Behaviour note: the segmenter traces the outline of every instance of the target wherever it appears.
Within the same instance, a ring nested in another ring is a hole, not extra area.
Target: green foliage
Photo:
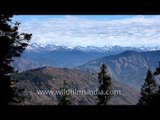
[[[9,15],[1,14],[0,17],[0,33],[1,31],[0,40],[1,44],[0,45],[0,76],[1,82],[0,93],[3,99],[3,100],[2,104],[4,105],[17,103],[21,102],[19,95],[19,93],[21,90],[16,87],[16,85],[18,81],[12,80],[11,79],[11,74],[14,73],[14,69],[10,66],[10,64],[13,60],[13,57],[19,57],[20,55],[25,49],[28,44],[27,44],[31,38],[32,34],[22,33],[19,34],[18,30],[20,23],[18,22],[14,22],[11,20],[12,16],[13,15]]]
[[[111,96],[110,94],[106,94],[108,93],[112,90],[111,83],[111,78],[107,73],[107,66],[105,64],[101,64],[103,65],[100,67],[100,72],[98,74],[99,84],[100,84],[97,97],[98,97],[98,101],[97,105],[107,105],[108,101],[110,100]]]
[[[65,81],[64,80],[62,87],[61,86],[60,90],[62,94],[59,101],[58,105],[72,105],[72,100],[71,102],[72,98],[69,92],[66,92],[69,90],[69,86],[67,82]]]
[[[155,100],[155,95],[157,94],[158,90],[158,86],[154,77],[151,71],[152,70],[148,70],[146,78],[144,83],[141,88],[141,97],[139,101],[138,105],[153,105]]]

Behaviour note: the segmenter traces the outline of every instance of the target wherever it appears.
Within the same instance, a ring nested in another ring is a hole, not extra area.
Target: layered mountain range
[[[105,63],[108,67],[107,69],[112,79],[113,84],[112,85],[114,89],[120,90],[123,94],[113,97],[109,103],[115,105],[121,105],[123,104],[128,105],[132,105],[137,103],[139,98],[139,90],[145,79],[147,70],[150,69],[154,72],[160,60],[160,52],[159,47],[138,47],[136,48],[132,47],[110,46],[101,48],[92,46],[84,47],[79,46],[75,47],[68,47],[64,46],[50,45],[44,46],[36,44],[29,45],[20,58],[16,58],[12,64],[20,73],[16,75],[16,79],[20,80],[19,86],[25,88],[25,94],[27,98],[24,104],[57,104],[58,99],[57,96],[49,95],[41,95],[37,94],[37,90],[54,90],[59,89],[65,79],[68,82],[71,88],[84,90],[91,89],[96,89],[98,86],[97,74],[102,63]],[[74,96],[75,99],[74,104],[79,105],[87,105],[96,104],[96,100],[95,96],[91,95],[88,96],[80,95],[78,96]]]
[[[100,64],[104,63],[108,65],[108,67],[109,71],[113,78],[127,84],[139,89],[143,82],[146,76],[147,69],[149,69],[149,68],[154,72],[156,67],[158,67],[158,63],[160,60],[160,51],[158,51],[159,47],[139,47],[141,48],[126,47],[114,46],[98,48],[99,47],[94,47],[90,46],[86,47],[80,47],[71,48],[64,46],[49,45],[45,46],[41,46],[37,44],[33,44],[28,46],[28,47],[25,51],[20,58],[14,60],[13,67],[20,71],[24,71],[37,68],[40,67],[46,66],[50,66],[62,68],[75,68],[91,72],[97,72],[100,66]]]
[[[64,68],[62,67],[73,68],[82,65],[92,60],[106,56],[119,54],[126,51],[130,50],[139,52],[146,51],[151,51],[160,49],[160,47],[136,47],[138,48],[133,47],[129,47],[113,46],[96,47],[92,46],[82,47],[83,46],[70,47],[64,46],[50,45],[42,46],[44,45],[34,43],[34,44],[29,45],[23,53],[21,57],[16,59],[15,58],[15,62],[13,62],[13,65],[17,70],[22,71],[28,70],[36,68],[41,67],[48,65],[50,66],[59,67]]]

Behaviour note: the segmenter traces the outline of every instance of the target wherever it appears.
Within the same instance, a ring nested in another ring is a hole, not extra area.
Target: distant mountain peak
[[[49,44],[45,45],[38,43],[33,43],[29,45],[28,44],[27,50],[36,51],[49,51],[64,50],[75,50],[89,52],[101,52],[116,51],[122,51],[120,52],[127,51],[151,51],[160,50],[160,46],[150,47],[143,47],[145,46],[137,47],[125,47],[116,45],[112,46],[113,45],[100,47],[92,46],[85,46],[87,47],[79,46],[74,46],[76,47],[70,46],[65,46],[54,44]]]

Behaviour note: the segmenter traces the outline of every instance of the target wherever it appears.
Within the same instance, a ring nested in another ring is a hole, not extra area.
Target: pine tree
[[[155,94],[153,104],[156,105],[160,105],[160,86],[159,84],[158,90],[159,91]],[[160,75],[160,61],[159,63],[159,68],[158,66],[155,72],[154,75]]]
[[[153,105],[154,103],[155,98],[155,94],[157,94],[158,90],[158,86],[155,79],[153,74],[152,73],[150,69],[149,69],[147,73],[147,75],[144,83],[141,88],[141,97],[140,97],[138,105]]]
[[[158,91],[156,92],[157,93],[153,95],[153,98],[151,106],[152,105],[160,105],[160,86],[159,84]]]
[[[108,93],[112,90],[111,83],[111,79],[110,75],[107,74],[108,70],[107,72],[107,66],[104,64],[102,64],[100,68],[100,72],[98,74],[98,78],[100,86],[99,85],[98,93],[97,98],[98,96],[98,101],[97,105],[107,105],[107,104],[111,97],[111,94]]]
[[[14,22],[10,19],[14,16],[12,15],[1,14],[0,17],[0,56],[0,81],[1,79],[0,95],[2,96],[2,100],[1,104],[6,105],[16,103],[20,103],[22,100],[20,96],[19,95],[21,91],[21,89],[18,89],[16,86],[18,80],[12,80],[11,75],[15,72],[12,66],[10,65],[13,60],[13,57],[20,57],[20,55],[25,49],[28,44],[27,44],[31,38],[32,34],[23,33],[19,33],[18,30],[20,23],[18,22]]]
[[[157,67],[155,73],[154,71],[154,75],[160,75],[160,61],[159,63],[159,67]]]
[[[58,105],[72,105],[72,101],[71,103],[72,99],[72,98],[68,90],[69,90],[69,86],[67,82],[65,81],[64,80],[62,87],[60,88],[61,94],[62,92]]]

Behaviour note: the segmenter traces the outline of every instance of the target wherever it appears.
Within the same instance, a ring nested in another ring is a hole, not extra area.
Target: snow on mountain
[[[103,52],[114,51],[112,52],[117,51],[122,51],[122,52],[127,50],[140,51],[147,51],[160,50],[160,46],[150,47],[140,46],[142,47],[125,47],[114,45],[116,46],[106,46],[102,47],[90,46],[85,47],[81,46],[69,47],[71,46],[63,46],[48,44],[45,46],[41,44],[35,43],[28,45],[27,50],[30,51],[38,52],[43,51],[49,51],[64,50],[75,50],[89,52]]]
[[[29,44],[26,49],[29,51],[39,52],[40,51],[45,48],[44,47],[42,44],[32,43],[34,44]]]

